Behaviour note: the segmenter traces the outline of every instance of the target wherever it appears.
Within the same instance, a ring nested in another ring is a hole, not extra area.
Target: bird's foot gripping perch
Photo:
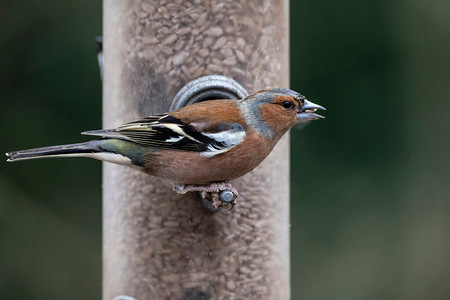
[[[210,203],[214,211],[219,208],[231,205],[230,210],[236,205],[236,200],[238,196],[238,192],[234,186],[230,183],[225,181],[225,182],[214,183],[207,185],[181,185],[177,184],[173,186],[173,190],[181,194],[184,194],[188,192],[200,192],[202,198]]]

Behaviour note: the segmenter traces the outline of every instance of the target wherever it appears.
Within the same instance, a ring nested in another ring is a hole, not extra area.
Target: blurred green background
[[[291,88],[303,93],[311,100],[327,107],[326,120],[311,123],[305,130],[292,130],[292,180],[291,203],[292,299],[450,299],[450,120],[450,2],[445,0],[359,1],[302,0],[291,2]],[[95,53],[94,37],[101,33],[101,1],[50,0],[6,1],[0,1],[0,102],[1,152],[38,146],[68,143],[80,140],[79,131],[101,128],[101,86]],[[99,299],[101,294],[101,163],[88,159],[39,160],[9,165],[3,158],[0,162],[0,299]]]

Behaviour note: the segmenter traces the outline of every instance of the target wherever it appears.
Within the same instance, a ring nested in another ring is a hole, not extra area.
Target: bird
[[[230,190],[233,194],[232,208],[236,202],[238,192],[229,181],[241,177],[255,168],[266,158],[283,135],[295,125],[324,118],[315,112],[326,108],[307,100],[302,94],[289,89],[274,88],[259,91],[239,100],[225,99],[198,102],[167,113],[150,116],[128,123],[113,129],[86,131],[81,134],[98,137],[98,139],[80,143],[37,148],[6,153],[9,162],[46,157],[86,157],[126,166],[170,182],[176,192],[184,194],[193,191],[198,191],[211,197],[214,207],[225,206],[225,202],[217,199],[219,191]]]

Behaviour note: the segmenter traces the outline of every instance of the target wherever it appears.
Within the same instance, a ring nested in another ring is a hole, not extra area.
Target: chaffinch
[[[8,161],[14,161],[45,157],[89,157],[134,168],[147,174],[168,180],[174,184],[174,190],[182,194],[189,191],[216,192],[228,189],[234,193],[234,202],[238,192],[228,181],[244,175],[260,164],[284,134],[297,123],[323,118],[314,112],[326,108],[308,101],[300,94],[288,89],[266,89],[250,95],[241,100],[215,100],[196,103],[165,114],[152,116],[126,124],[114,129],[82,132],[82,134],[102,137],[102,139],[75,144],[38,148],[7,153]],[[220,206],[224,203],[214,202],[214,206]]]

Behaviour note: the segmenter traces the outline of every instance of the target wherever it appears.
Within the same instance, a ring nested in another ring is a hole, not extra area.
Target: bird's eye
[[[284,108],[288,109],[293,107],[293,103],[289,101],[283,101],[281,104],[283,108]]]

